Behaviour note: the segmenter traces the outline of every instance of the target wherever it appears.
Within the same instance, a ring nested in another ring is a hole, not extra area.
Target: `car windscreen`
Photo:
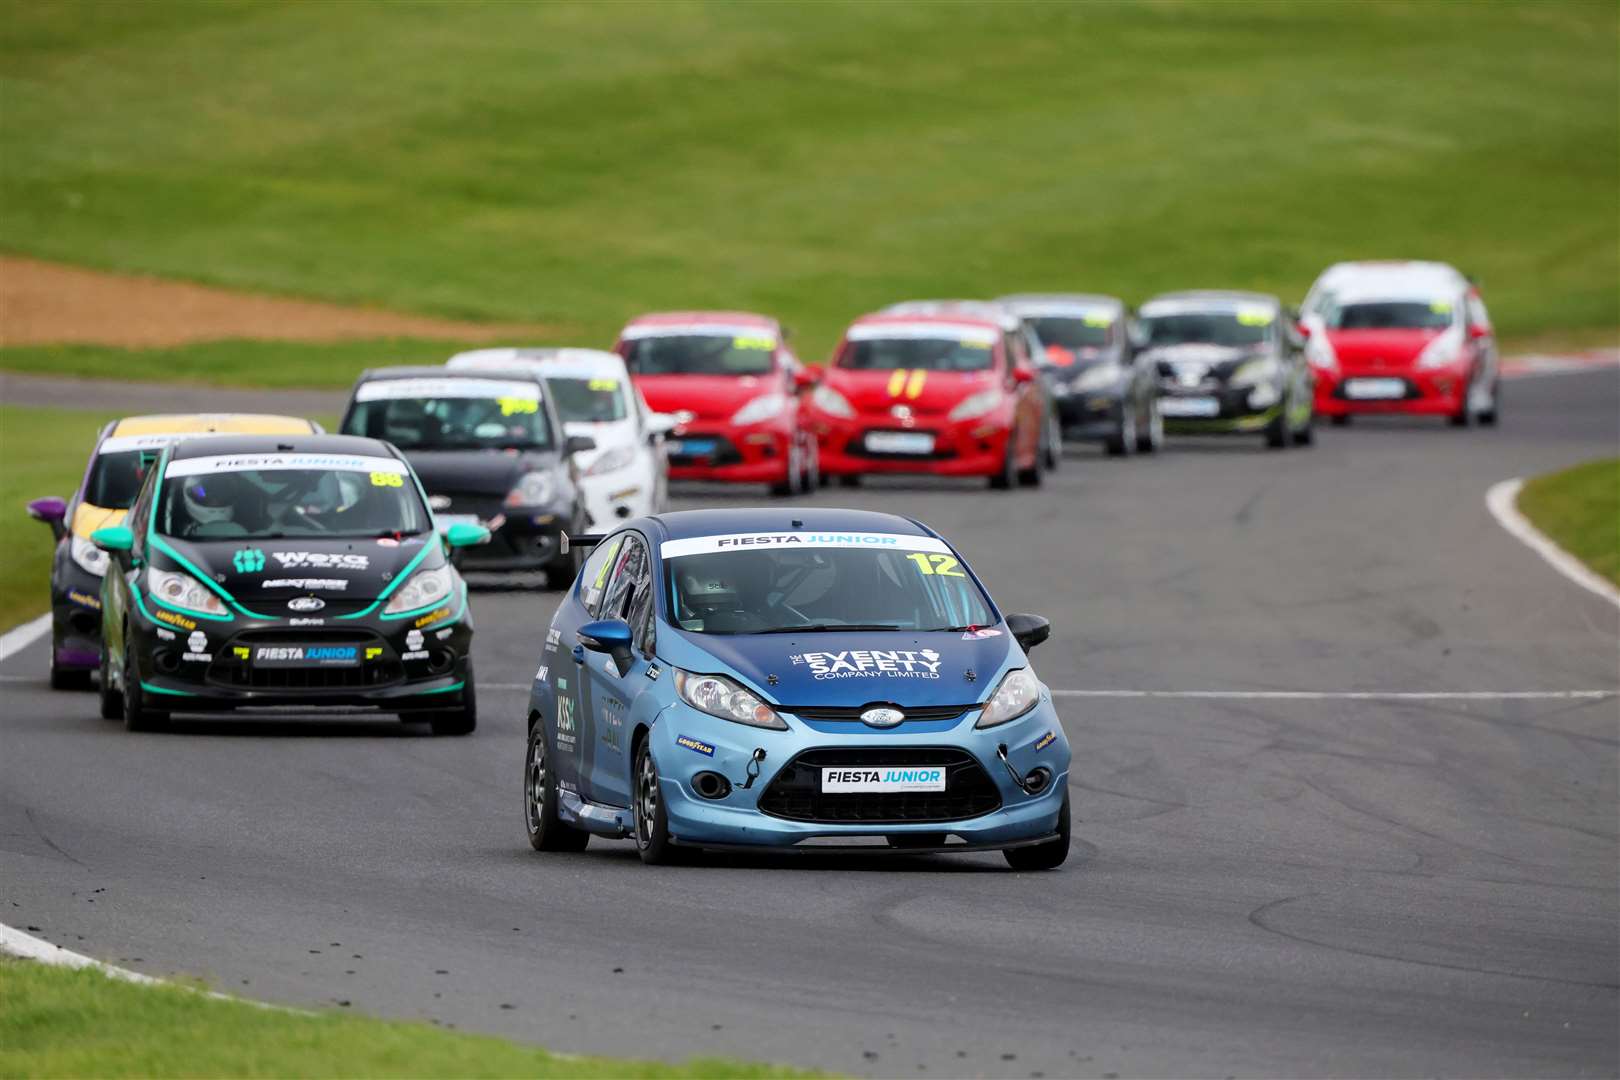
[[[843,628],[894,629],[919,632],[985,626],[997,619],[986,598],[946,544],[936,538],[893,534],[824,534],[798,532],[787,534],[754,534],[667,541],[662,545],[669,622],[687,631],[720,635],[834,631]]]
[[[548,376],[546,381],[561,420],[565,422],[587,422],[596,423],[622,420],[627,416],[622,381],[612,377],[577,378]]]
[[[128,509],[134,501],[156,454],[151,449],[99,453],[91,467],[83,498],[87,504],[108,509]]]
[[[836,367],[852,370],[892,371],[900,369],[965,372],[989,370],[993,364],[992,346],[988,340],[970,339],[966,340],[951,336],[927,337],[875,337],[849,340],[837,358]]]
[[[418,534],[431,528],[431,520],[405,463],[389,457],[288,453],[268,453],[188,458],[171,461],[164,475],[156,507],[155,524],[158,534],[194,541],[229,539],[267,540],[290,537],[351,538]]]
[[[1105,312],[1080,316],[1037,316],[1028,318],[1029,322],[1043,346],[1056,346],[1067,349],[1100,348],[1108,345],[1112,320]]]
[[[1330,306],[1324,314],[1324,320],[1329,329],[1346,330],[1425,329],[1441,330],[1452,323],[1452,305],[1443,301],[1377,301],[1373,302],[1357,302]]]
[[[775,340],[767,333],[734,333],[725,332],[648,336],[626,341],[626,364],[632,373],[640,375],[763,375],[773,371]]]
[[[385,440],[406,451],[497,449],[550,449],[555,443],[537,382],[484,379],[424,378],[374,380],[362,383],[356,390],[354,405],[344,423],[344,433]]]
[[[1267,341],[1274,314],[1270,308],[1258,307],[1252,309],[1198,310],[1180,311],[1157,314],[1143,313],[1140,322],[1146,344],[1151,347],[1159,347],[1186,344],[1206,344],[1236,347],[1258,345]]]

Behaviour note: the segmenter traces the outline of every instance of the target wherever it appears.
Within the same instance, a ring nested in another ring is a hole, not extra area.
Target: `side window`
[[[656,645],[654,623],[652,616],[653,587],[651,577],[650,560],[643,559],[640,573],[634,585],[634,592],[627,621],[632,628],[634,644],[646,657],[651,658],[654,654]]]
[[[628,533],[610,574],[597,619],[629,619],[631,604],[635,597],[637,582],[646,576],[647,558],[646,547],[635,534]]]
[[[590,616],[595,619],[608,582],[609,573],[628,533],[620,533],[598,545],[583,565],[580,576],[580,599]]]
[[[144,561],[146,557],[146,538],[157,479],[160,470],[158,462],[154,461],[146,470],[146,476],[126,518],[126,523],[134,535],[134,542],[131,553],[135,559]]]

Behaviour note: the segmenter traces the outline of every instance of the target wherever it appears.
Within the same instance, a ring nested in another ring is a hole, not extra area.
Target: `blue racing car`
[[[549,627],[531,692],[525,772],[525,810],[530,843],[540,851],[579,851],[592,835],[633,836],[645,863],[671,862],[687,848],[885,847],[901,851],[1001,850],[1015,870],[1050,869],[1064,862],[1070,845],[1069,746],[1049,693],[1030,667],[1026,652],[1050,635],[1047,620],[1027,614],[1002,617],[969,567],[944,539],[914,520],[874,512],[804,508],[687,511],[636,519],[603,538],[583,538],[596,545]]]

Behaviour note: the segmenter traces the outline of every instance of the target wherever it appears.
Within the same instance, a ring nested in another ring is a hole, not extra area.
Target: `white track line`
[[[0,661],[4,661],[48,632],[51,627],[51,614],[47,613],[20,625],[0,635]]]
[[[1620,590],[1604,578],[1598,575],[1536,528],[1517,510],[1516,503],[1524,482],[1520,477],[1498,482],[1487,491],[1485,502],[1491,514],[1508,533],[1533,550],[1561,574],[1581,587],[1620,608]]]
[[[111,977],[148,985],[160,985],[163,980],[112,965],[72,951],[4,924],[0,924],[0,952],[50,965],[77,969],[93,968]]]

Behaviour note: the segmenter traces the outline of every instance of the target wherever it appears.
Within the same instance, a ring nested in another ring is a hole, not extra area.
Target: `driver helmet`
[[[182,487],[182,495],[187,511],[193,522],[200,526],[233,521],[238,495],[235,485],[225,473],[196,477]]]
[[[683,604],[689,610],[706,613],[736,610],[738,604],[739,593],[735,579],[728,575],[700,570],[683,573],[680,577]]]

